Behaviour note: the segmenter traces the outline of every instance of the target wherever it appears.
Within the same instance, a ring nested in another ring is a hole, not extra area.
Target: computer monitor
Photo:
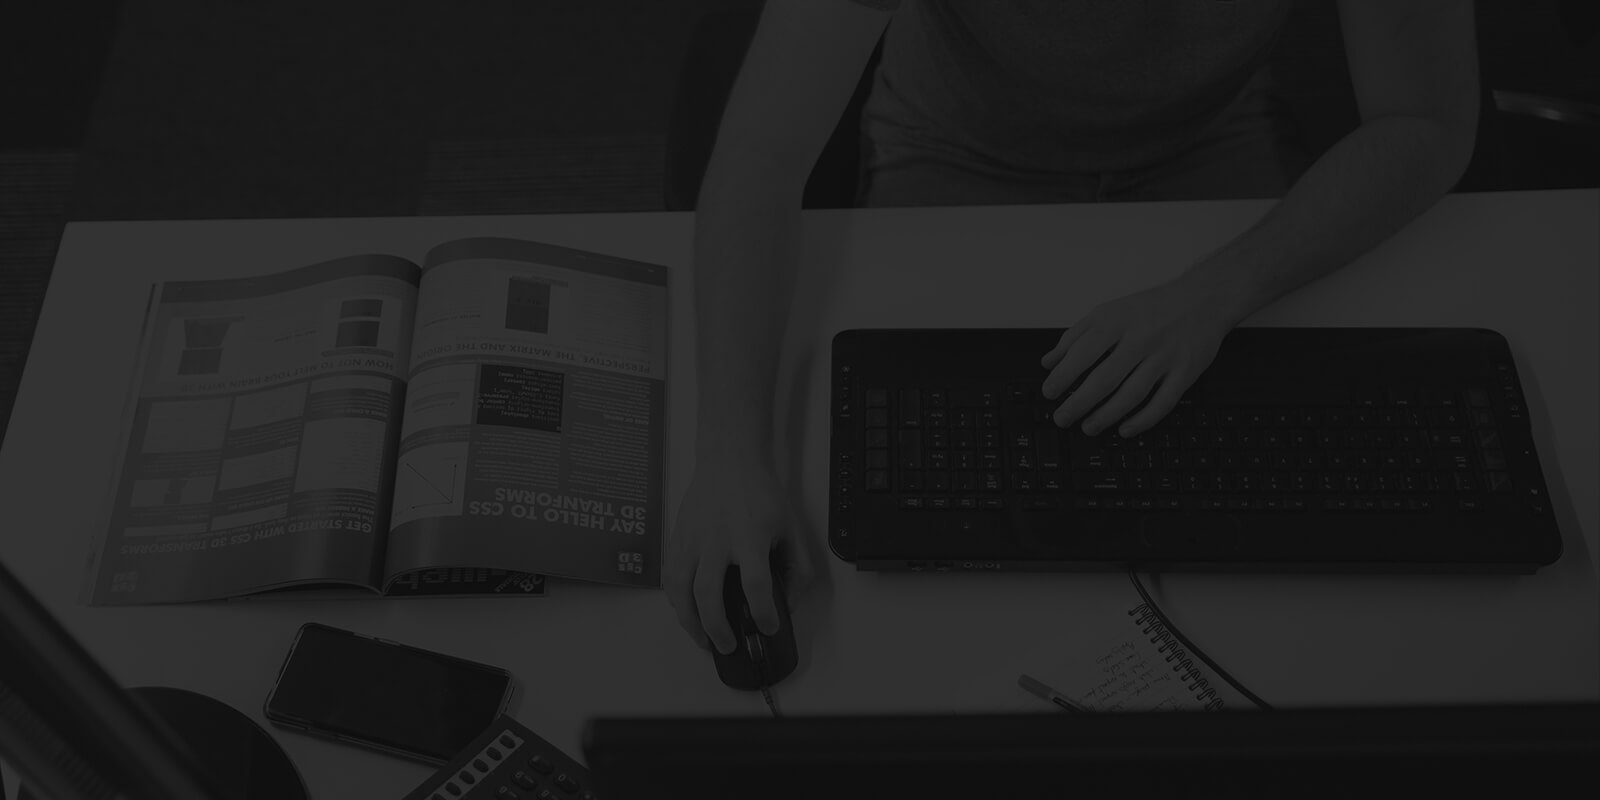
[[[1507,796],[1543,796],[1542,792],[1592,784],[1594,766],[1600,763],[1600,704],[1334,709],[955,715],[592,719],[584,730],[583,748],[598,796],[613,800],[680,797],[713,798],[1051,797],[1444,797],[1457,790],[1476,797],[1491,791],[1515,791]]]
[[[293,800],[306,797],[303,782],[276,743],[247,716],[213,699],[184,690],[154,687],[125,691],[15,576],[0,563],[0,758],[17,771],[24,789],[18,800],[226,800],[254,798]]]

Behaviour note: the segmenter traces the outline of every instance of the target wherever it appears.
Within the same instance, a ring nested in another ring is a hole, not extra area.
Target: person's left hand
[[[1045,397],[1056,399],[1082,377],[1082,383],[1052,415],[1056,424],[1064,429],[1088,414],[1082,429],[1091,437],[1115,425],[1124,437],[1136,436],[1154,426],[1175,407],[1179,399],[1212,362],[1222,339],[1236,322],[1231,313],[1208,294],[1189,284],[1174,281],[1102,304],[1065,332],[1055,347],[1040,360],[1050,371],[1042,386]]]

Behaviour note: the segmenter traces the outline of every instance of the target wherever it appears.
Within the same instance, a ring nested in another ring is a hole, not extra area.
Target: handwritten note
[[[1190,687],[1195,677],[1175,662],[1166,661],[1168,653],[1158,652],[1158,647],[1131,625],[1129,631],[1100,640],[1077,643],[1064,648],[1061,661],[1029,669],[1031,674],[1063,695],[1090,709],[1101,711],[1199,710],[1205,708],[1208,701],[1201,701]]]

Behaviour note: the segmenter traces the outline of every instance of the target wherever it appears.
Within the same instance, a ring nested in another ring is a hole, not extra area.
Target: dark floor
[[[758,0],[592,0],[532,3],[521,0],[448,3],[413,0],[263,0],[220,3],[203,0],[80,0],[72,4],[0,0],[0,62],[8,79],[0,91],[0,365],[0,422],[7,419],[64,220],[342,216],[652,210],[662,208],[667,122],[691,30],[707,9],[758,5]],[[1480,0],[1480,48],[1488,86],[1600,100],[1600,5],[1586,0]],[[1300,34],[1282,50],[1282,66],[1301,81],[1296,101],[1313,145],[1331,143],[1352,115],[1331,3],[1309,5]],[[1545,156],[1596,143],[1593,133],[1524,121],[1474,168],[1472,190],[1594,185],[1593,173],[1574,172],[1572,158]]]

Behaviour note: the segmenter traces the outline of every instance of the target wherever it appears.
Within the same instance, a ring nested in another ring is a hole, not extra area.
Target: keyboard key
[[[948,510],[953,507],[951,500],[948,496],[941,495],[937,495],[926,498],[926,507],[930,510]]]
[[[866,467],[870,470],[882,470],[888,468],[888,451],[883,449],[869,449],[866,454]]]
[[[942,470],[933,470],[925,473],[926,479],[927,492],[941,493],[950,491],[951,487],[951,477],[949,472]]]
[[[924,411],[924,423],[925,427],[934,428],[942,428],[947,426],[948,422],[948,415],[946,410],[942,408],[934,408]]]
[[[1453,408],[1437,408],[1430,409],[1426,417],[1428,424],[1443,428],[1452,428],[1461,427],[1464,423],[1465,417],[1459,409]]]
[[[1038,450],[1038,468],[1053,470],[1061,468],[1061,451],[1059,435],[1053,431],[1045,431],[1036,435]]]
[[[1032,471],[1019,471],[1011,474],[1013,491],[1025,493],[1035,491],[1035,477]]]
[[[1512,489],[1512,485],[1509,474],[1505,472],[1489,472],[1485,474],[1485,480],[1489,491],[1495,493],[1509,493]]]
[[[976,425],[976,413],[973,409],[967,408],[959,408],[955,409],[951,417],[952,427],[960,429],[973,429]]]
[[[494,796],[499,800],[520,800],[521,796],[508,786],[503,785],[497,788]]]
[[[900,473],[900,491],[905,492],[918,492],[922,491],[923,485],[923,480],[922,473],[917,470],[907,470]]]
[[[1480,453],[1480,462],[1484,470],[1492,471],[1503,470],[1507,469],[1507,463],[1501,450],[1485,450]]]
[[[866,474],[866,490],[869,492],[884,492],[889,490],[889,474],[887,470],[869,470]]]
[[[877,409],[867,409],[866,426],[869,428],[885,428],[888,424],[888,410],[879,408]]]
[[[871,448],[887,448],[889,444],[888,432],[884,429],[870,429],[866,431],[866,447]]]
[[[1456,500],[1456,506],[1457,510],[1465,512],[1472,512],[1482,510],[1483,506],[1482,502],[1478,498],[1472,497],[1463,497]]]
[[[1023,503],[1024,510],[1033,511],[1041,511],[1056,510],[1058,507],[1058,501],[1051,497],[1038,496],[1027,498]]]
[[[535,789],[539,787],[538,782],[524,771],[518,770],[512,774],[511,781],[521,788],[529,790]]]
[[[1351,499],[1350,509],[1356,511],[1373,511],[1378,510],[1378,499],[1370,496],[1360,496]]]
[[[954,473],[953,484],[953,490],[957,492],[973,492],[977,491],[978,481],[976,473],[970,470],[960,470]]]
[[[1059,492],[1064,490],[1065,483],[1060,472],[1052,470],[1042,470],[1039,474],[1039,487],[1042,491],[1051,492]]]
[[[1350,504],[1347,498],[1340,497],[1335,498],[1325,498],[1322,502],[1321,506],[1322,510],[1332,512],[1342,512],[1350,510]]]
[[[539,774],[546,775],[552,772],[554,768],[554,764],[542,754],[536,754],[528,759],[528,766]]]
[[[922,465],[922,444],[920,431],[912,430],[901,430],[897,436],[897,449],[899,466],[903,469],[919,469]]]
[[[943,409],[947,406],[948,394],[944,389],[934,389],[927,392],[927,405],[933,408]]]
[[[940,470],[949,469],[951,465],[951,461],[949,451],[942,449],[931,449],[926,452],[924,465],[926,469],[935,470]]]
[[[953,455],[953,459],[952,463],[954,468],[960,470],[972,470],[978,468],[978,454],[971,450],[956,450]]]
[[[1459,492],[1473,492],[1478,491],[1482,488],[1475,474],[1467,472],[1458,472],[1453,475],[1453,488]]]
[[[1285,511],[1304,511],[1308,506],[1305,498],[1298,496],[1288,496],[1283,499],[1283,507]]]
[[[917,389],[906,389],[900,391],[900,400],[899,419],[902,427],[919,427],[922,421],[921,392]]]
[[[919,510],[925,508],[922,496],[912,495],[907,495],[900,498],[899,508],[903,510]]]
[[[1004,510],[1004,503],[1002,498],[989,496],[981,499],[981,509],[991,511]]]
[[[1466,394],[1467,406],[1471,408],[1489,408],[1491,404],[1488,392],[1482,388],[1475,387],[1467,389]]]
[[[887,408],[888,404],[888,391],[881,389],[870,389],[865,392],[866,401],[866,405],[869,409],[878,408]]]
[[[978,497],[967,495],[954,498],[954,508],[958,510],[976,510],[979,506]]]
[[[1119,474],[1106,472],[1096,472],[1076,475],[1076,490],[1081,491],[1112,492],[1124,490],[1124,483]]]
[[[979,485],[981,492],[988,493],[1000,493],[1003,489],[1001,476],[1000,472],[990,472],[982,473]]]

